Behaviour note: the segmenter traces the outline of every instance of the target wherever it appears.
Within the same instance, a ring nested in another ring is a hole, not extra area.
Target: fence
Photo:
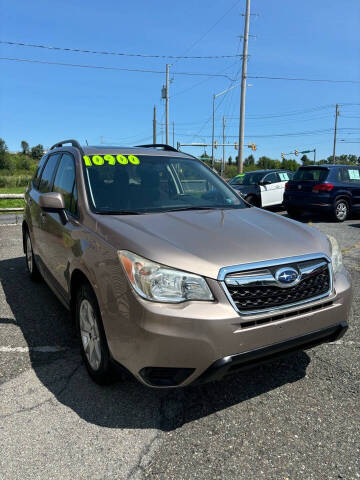
[[[0,194],[0,200],[3,199],[24,199],[24,194]],[[22,207],[14,207],[10,208],[0,208],[0,212],[21,212],[25,209]]]

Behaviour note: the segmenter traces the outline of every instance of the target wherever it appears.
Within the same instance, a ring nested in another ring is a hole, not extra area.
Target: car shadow
[[[296,382],[304,377],[310,360],[307,354],[299,352],[285,358],[223,380],[219,382],[173,390],[158,390],[147,388],[134,379],[127,379],[106,387],[101,387],[94,383],[87,374],[78,350],[74,326],[69,314],[43,282],[37,283],[32,282],[27,275],[24,258],[20,257],[0,261],[0,277],[7,302],[15,318],[0,318],[0,324],[12,323],[20,328],[29,348],[29,354],[32,367],[41,383],[41,388],[45,387],[59,402],[71,409],[81,418],[96,425],[112,428],[145,429],[152,428],[168,431],[175,429],[188,422],[202,418],[258,396],[291,382]],[[57,346],[54,350],[43,348],[47,346]]]

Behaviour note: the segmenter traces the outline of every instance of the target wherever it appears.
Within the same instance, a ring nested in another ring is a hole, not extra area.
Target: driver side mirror
[[[40,194],[39,199],[39,205],[44,212],[54,213],[58,213],[64,226],[67,223],[68,219],[65,209],[65,204],[64,199],[61,193],[55,192],[46,193]]]

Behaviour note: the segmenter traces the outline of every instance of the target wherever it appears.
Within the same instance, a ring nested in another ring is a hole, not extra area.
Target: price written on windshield
[[[140,161],[138,157],[134,155],[129,155],[127,156],[120,154],[115,155],[108,154],[104,155],[95,155],[91,156],[84,155],[83,158],[86,167],[108,165],[118,165],[116,164],[125,165],[131,164],[135,165],[139,165]]]

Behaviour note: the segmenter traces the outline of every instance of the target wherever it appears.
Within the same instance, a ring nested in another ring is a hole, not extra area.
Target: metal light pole
[[[166,127],[166,143],[168,146],[169,142],[169,72],[170,64],[166,64],[166,94],[165,102],[166,104],[165,111],[166,121],[165,119]]]
[[[224,115],[223,118],[223,153],[222,160],[221,171],[221,175],[222,177],[224,173],[225,163],[225,131],[226,121]]]
[[[245,26],[244,31],[244,42],[243,46],[242,67],[241,93],[240,100],[240,111],[239,134],[239,145],[238,168],[238,172],[242,174],[243,168],[243,151],[244,137],[245,115],[245,108],[246,88],[247,64],[248,44],[250,12],[250,0],[246,0]]]
[[[340,105],[336,104],[335,117],[334,135],[333,150],[333,162],[335,165],[336,161],[336,145],[337,127],[337,121],[339,114],[338,108],[339,106]]]
[[[156,107],[154,104],[153,117],[153,144],[156,144],[157,139],[156,128]]]
[[[231,87],[217,94],[213,94],[212,111],[212,152],[211,159],[212,167],[214,167],[214,145],[215,125],[215,101],[217,97],[221,96],[235,88],[239,86],[241,84],[236,84]]]

